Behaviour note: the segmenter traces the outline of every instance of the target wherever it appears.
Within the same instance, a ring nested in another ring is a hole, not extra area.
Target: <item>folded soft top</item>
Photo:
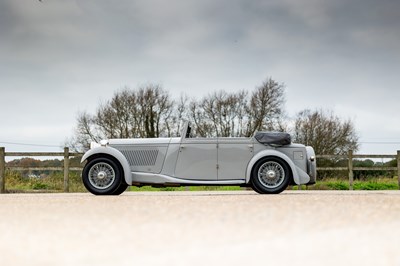
[[[281,132],[257,132],[254,137],[259,142],[263,144],[265,144],[277,146],[282,146],[291,144],[291,138],[290,134]]]

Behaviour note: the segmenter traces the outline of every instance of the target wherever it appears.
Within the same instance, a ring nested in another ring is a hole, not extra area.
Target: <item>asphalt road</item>
[[[120,196],[98,197],[88,194],[12,194],[0,195],[0,266],[14,265],[203,265],[400,265],[400,191],[375,192],[291,191],[276,195],[259,195],[251,191],[233,192],[189,192],[125,193]]]

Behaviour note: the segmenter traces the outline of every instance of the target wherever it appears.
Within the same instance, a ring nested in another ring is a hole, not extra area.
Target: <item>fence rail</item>
[[[337,171],[341,170],[344,171],[348,171],[349,185],[349,189],[353,191],[354,177],[354,171],[397,171],[398,181],[398,186],[400,190],[400,151],[397,151],[397,155],[385,155],[357,154],[353,154],[353,150],[350,150],[347,155],[316,155],[317,159],[344,159],[348,160],[348,167],[317,167],[317,171]],[[384,166],[362,167],[354,167],[353,162],[354,159],[367,159],[365,158],[376,159],[397,159],[397,167]]]
[[[54,171],[64,171],[64,183],[63,181],[64,188],[64,192],[69,192],[69,171],[80,171],[83,169],[80,167],[70,167],[70,157],[73,157],[83,155],[82,153],[77,153],[69,152],[69,148],[67,147],[64,148],[64,152],[5,152],[5,147],[0,147],[0,193],[5,193],[5,173],[6,169],[18,171],[32,170],[30,171],[38,170],[43,171],[47,170]],[[30,157],[64,157],[64,167],[7,167],[6,168],[5,157],[20,157],[18,156],[25,157],[23,156]]]
[[[39,170],[43,171],[47,170],[56,171],[64,171],[64,192],[69,192],[69,171],[81,171],[82,167],[70,167],[70,157],[74,157],[84,155],[81,153],[77,153],[69,152],[69,148],[65,147],[63,152],[5,152],[5,147],[0,147],[0,193],[5,193],[5,174],[6,168],[12,170],[20,171],[29,170]],[[347,155],[316,155],[317,159],[345,159],[349,161],[347,167],[317,167],[317,171],[348,171],[349,185],[349,189],[353,191],[354,175],[354,171],[397,171],[399,190],[400,188],[400,151],[397,151],[397,155],[377,155],[355,154],[350,150]],[[20,157],[18,156],[39,157],[43,156],[48,157],[64,157],[64,167],[58,167],[6,167],[5,157]],[[382,166],[376,167],[353,167],[353,159],[364,159],[368,158],[375,159],[397,159],[397,167]]]

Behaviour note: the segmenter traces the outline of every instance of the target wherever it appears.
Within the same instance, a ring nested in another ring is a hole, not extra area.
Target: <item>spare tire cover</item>
[[[254,137],[259,142],[263,144],[282,146],[291,144],[291,138],[290,134],[281,132],[257,132]]]

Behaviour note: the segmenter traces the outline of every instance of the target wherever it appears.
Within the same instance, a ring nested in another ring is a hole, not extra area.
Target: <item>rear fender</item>
[[[250,161],[247,167],[246,176],[246,183],[250,183],[251,175],[252,170],[254,166],[260,159],[271,156],[273,157],[277,157],[283,160],[287,163],[290,168],[292,172],[292,176],[293,180],[297,185],[304,184],[308,183],[310,180],[310,178],[307,173],[306,173],[301,169],[295,165],[291,159],[286,155],[278,151],[274,150],[263,150],[256,154]]]
[[[124,155],[119,151],[116,149],[109,146],[100,146],[102,147],[98,147],[91,149],[84,154],[81,160],[81,164],[82,163],[89,158],[93,156],[100,157],[106,155],[113,157],[122,167],[123,169],[125,182],[129,185],[133,184],[132,183],[132,176],[130,167],[128,162]]]

